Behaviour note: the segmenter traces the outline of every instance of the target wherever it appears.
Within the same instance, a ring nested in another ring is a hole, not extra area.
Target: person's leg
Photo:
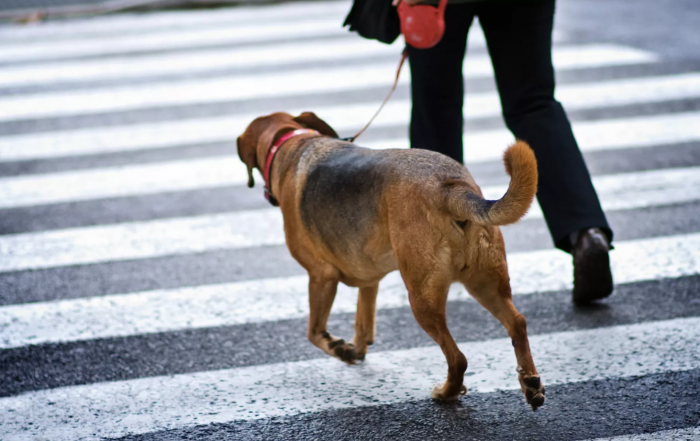
[[[495,73],[506,124],[516,138],[525,140],[533,149],[538,160],[539,178],[538,199],[556,247],[575,255],[575,279],[574,300],[583,303],[609,295],[612,290],[612,278],[609,268],[608,245],[612,238],[612,233],[601,207],[586,165],[574,137],[570,123],[560,103],[554,99],[555,82],[551,56],[551,39],[555,6],[554,0],[483,3],[477,13],[486,38]]]
[[[463,163],[463,115],[462,111],[464,94],[462,67],[469,27],[473,19],[473,5],[448,4],[445,15],[445,34],[437,45],[429,49],[417,49],[407,45],[411,76],[412,110],[411,116],[410,133],[411,147],[437,151]]]

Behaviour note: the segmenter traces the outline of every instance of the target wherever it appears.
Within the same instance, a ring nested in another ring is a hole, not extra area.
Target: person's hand
[[[417,4],[421,2],[423,0],[393,0],[392,3],[392,5],[397,6],[402,1],[412,6]]]

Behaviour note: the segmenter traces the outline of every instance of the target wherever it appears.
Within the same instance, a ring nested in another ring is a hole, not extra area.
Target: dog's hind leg
[[[375,325],[376,301],[378,290],[378,284],[368,287],[364,287],[359,290],[356,316],[355,323],[355,335],[353,339],[353,345],[355,346],[356,356],[358,360],[363,360],[366,354],[368,346],[373,344],[375,335]]]
[[[543,405],[545,390],[534,363],[530,350],[527,332],[527,326],[525,317],[517,311],[512,302],[512,296],[506,271],[505,276],[495,277],[487,282],[483,280],[477,285],[470,287],[468,283],[464,283],[471,295],[495,317],[499,320],[506,329],[511,339],[514,348],[517,361],[517,370],[522,390],[528,403],[534,410]]]
[[[307,338],[316,346],[328,354],[337,358],[349,364],[354,364],[356,360],[356,355],[354,346],[340,338],[335,337],[327,332],[327,323],[335,297],[339,280],[339,272],[330,265],[325,265],[321,268],[317,268],[309,272],[309,299],[310,311]]]
[[[436,385],[431,394],[432,398],[443,401],[454,401],[467,392],[463,384],[464,374],[467,368],[467,360],[465,356],[459,349],[447,327],[446,318],[446,301],[450,284],[449,279],[440,275],[424,271],[414,271],[404,267],[401,271],[409,293],[409,299],[412,310],[417,321],[424,330],[438,343],[446,358],[448,366],[448,373],[446,382],[441,385]]]

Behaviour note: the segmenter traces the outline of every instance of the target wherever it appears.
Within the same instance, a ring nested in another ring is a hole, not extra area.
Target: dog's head
[[[325,122],[311,112],[304,112],[295,117],[287,113],[280,112],[256,118],[237,139],[237,146],[240,159],[248,168],[248,187],[254,187],[253,169],[257,167],[262,172],[267,154],[274,141],[288,131],[303,128],[313,129],[324,135],[337,138],[337,133]]]

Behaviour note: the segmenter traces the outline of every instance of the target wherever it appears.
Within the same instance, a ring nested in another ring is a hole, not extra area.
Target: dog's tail
[[[480,224],[499,226],[515,223],[523,217],[529,209],[537,190],[538,175],[536,159],[532,150],[526,142],[518,140],[505,151],[503,158],[506,171],[511,177],[511,181],[505,195],[499,200],[486,200],[474,192],[472,188],[465,182],[457,180],[446,181],[443,185],[447,188],[445,207],[450,214],[461,220],[468,220]]]

